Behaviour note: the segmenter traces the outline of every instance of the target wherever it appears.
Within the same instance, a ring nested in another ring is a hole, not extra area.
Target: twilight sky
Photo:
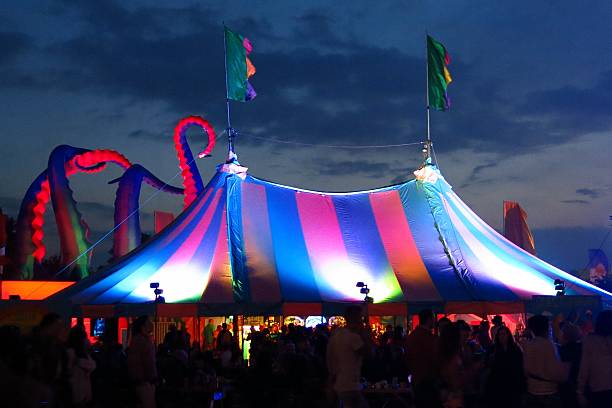
[[[436,5],[423,1],[349,2],[213,1],[109,1],[7,0],[0,11],[0,206],[13,217],[30,182],[45,168],[49,152],[58,144],[117,150],[163,179],[179,186],[178,163],[172,141],[172,128],[181,117],[197,113],[212,121],[219,134],[225,126],[222,22],[251,39],[254,49],[251,58],[258,71],[251,81],[259,96],[252,102],[233,105],[233,125],[245,135],[237,141],[237,153],[252,175],[303,188],[336,191],[371,188],[409,179],[420,160],[420,146],[391,149],[339,150],[277,144],[261,141],[261,137],[308,143],[354,145],[410,143],[425,139],[425,31],[444,44],[451,55],[451,112],[432,112],[432,135],[440,169],[457,192],[488,224],[500,229],[503,199],[518,200],[528,213],[540,257],[566,270],[585,267],[587,248],[597,248],[610,227],[608,217],[612,212],[612,40],[612,3],[556,1],[527,2],[454,1]],[[92,228],[94,241],[111,228],[115,186],[105,184],[121,174],[114,168],[96,175],[77,175],[70,181],[80,208]],[[180,211],[182,198],[161,194],[146,203],[141,220],[145,230],[151,230],[153,209]],[[208,180],[225,155],[225,139],[220,139],[212,158],[198,161],[203,179]],[[57,238],[51,212],[47,218],[49,254],[57,251]],[[194,131],[190,139],[194,151],[199,151],[206,141]],[[155,192],[144,186],[141,203]],[[612,238],[602,247],[610,254]]]

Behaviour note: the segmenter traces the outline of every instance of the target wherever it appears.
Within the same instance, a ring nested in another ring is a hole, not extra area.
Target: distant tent
[[[589,281],[593,284],[598,286],[602,286],[606,282],[609,270],[609,264],[608,259],[605,253],[602,249],[589,249],[589,263],[587,268],[589,273]]]
[[[394,304],[413,305],[435,302],[505,305],[520,304],[534,295],[555,295],[554,279],[565,280],[567,295],[598,295],[611,300],[611,294],[554,267],[516,246],[486,224],[455,194],[436,168],[430,165],[417,172],[417,179],[400,184],[368,191],[345,193],[323,193],[288,187],[247,175],[243,178],[219,170],[195,201],[167,227],[145,244],[105,270],[59,293],[53,300],[79,305],[134,305],[152,301],[154,297],[150,282],[158,282],[167,303],[195,304],[201,310],[249,313],[271,313],[289,305],[331,305],[363,300],[356,284],[359,280],[367,284],[376,305]]]
[[[510,201],[504,201],[504,235],[507,239],[526,251],[534,255],[536,255],[534,239],[527,222],[527,214],[521,207],[518,202]]]
[[[174,216],[171,212],[158,211],[154,211],[154,232],[157,234],[167,226],[174,220]]]

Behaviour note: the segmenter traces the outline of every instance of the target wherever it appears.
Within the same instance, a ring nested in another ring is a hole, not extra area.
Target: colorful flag
[[[429,106],[434,109],[444,111],[448,110],[450,106],[450,100],[448,96],[447,89],[448,84],[452,81],[448,67],[450,61],[450,57],[445,48],[442,44],[438,42],[428,35],[427,40],[428,87],[429,99]]]
[[[227,94],[227,98],[233,100],[243,102],[253,100],[256,96],[256,92],[249,82],[248,79],[255,74],[256,70],[248,57],[253,48],[249,40],[242,36],[233,32],[226,27],[225,28],[226,76]]]
[[[520,207],[519,203],[511,201],[504,201],[504,236],[510,241],[519,247],[534,255],[536,255],[534,239],[527,222],[527,213]]]
[[[608,259],[605,253],[600,249],[589,249],[589,263],[588,267],[589,275],[589,281],[596,285],[601,285],[605,280],[607,276],[609,267]]]

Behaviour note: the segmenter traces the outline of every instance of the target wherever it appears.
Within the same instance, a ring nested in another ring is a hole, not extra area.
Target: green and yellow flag
[[[429,106],[434,109],[442,111],[447,111],[450,107],[450,98],[448,97],[447,88],[452,80],[448,67],[450,61],[450,57],[445,48],[442,44],[438,42],[428,35],[427,37],[428,79]]]

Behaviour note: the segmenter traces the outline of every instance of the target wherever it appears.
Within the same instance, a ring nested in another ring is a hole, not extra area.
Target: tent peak
[[[237,161],[228,163],[224,163],[217,166],[217,171],[220,172],[232,174],[236,175],[243,180],[246,178],[247,174],[248,168],[240,165]]]
[[[422,166],[413,172],[417,180],[424,183],[429,183],[434,184],[440,179],[444,180],[444,178],[436,165],[432,164],[431,158],[427,158],[427,159]]]

